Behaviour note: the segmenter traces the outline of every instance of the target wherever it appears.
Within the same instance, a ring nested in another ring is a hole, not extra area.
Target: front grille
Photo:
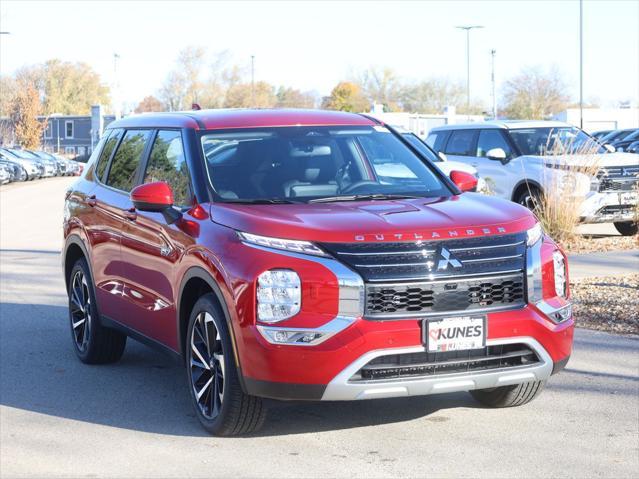
[[[363,277],[366,289],[365,315],[366,319],[410,318],[435,314],[483,310],[499,310],[519,307],[525,305],[525,270],[526,232],[516,234],[429,241],[378,243],[324,243],[320,245]]]
[[[532,365],[539,362],[539,358],[529,346],[517,343],[511,344],[489,346],[479,349],[441,352],[432,353],[424,352],[388,355],[378,357],[372,360],[359,370],[350,380],[354,382],[359,381],[368,381],[423,377],[511,368]]]
[[[620,166],[618,167],[605,167],[600,169],[597,176],[600,181],[599,188],[599,192],[631,191],[636,190],[639,186],[639,166]]]
[[[634,214],[634,210],[635,206],[633,205],[609,205],[602,208],[597,212],[597,216],[625,216]]]
[[[520,271],[524,269],[525,233],[505,235],[432,241],[380,243],[323,243],[322,247],[359,273],[366,283],[433,279]]]
[[[523,272],[504,276],[472,279],[416,283],[398,284],[391,283],[382,285],[368,284],[366,288],[366,306],[365,313],[366,317],[373,319],[380,317],[388,318],[394,316],[411,317],[436,313],[516,306],[523,305],[525,301]]]

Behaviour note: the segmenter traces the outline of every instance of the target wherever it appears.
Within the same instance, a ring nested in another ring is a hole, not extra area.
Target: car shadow
[[[140,431],[183,436],[207,436],[199,424],[191,406],[184,369],[169,357],[129,339],[124,356],[118,363],[107,365],[86,365],[79,362],[72,350],[65,307],[33,304],[1,303],[2,319],[0,323],[0,405],[63,418]],[[290,402],[266,400],[269,414],[262,430],[256,436],[274,436],[355,428],[407,421],[420,418],[435,422],[446,421],[445,409],[477,405],[467,393],[457,393],[430,397],[386,399],[356,402]]]

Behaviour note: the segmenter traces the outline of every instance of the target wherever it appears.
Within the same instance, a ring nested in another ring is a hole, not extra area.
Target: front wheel
[[[525,207],[534,212],[540,207],[542,199],[542,195],[540,190],[532,185],[528,185],[524,190],[519,193],[515,199],[515,202]]]
[[[241,388],[230,336],[225,318],[213,295],[208,293],[197,301],[191,313],[187,332],[186,351],[187,372],[191,398],[199,421],[208,432],[217,436],[230,436],[249,433],[260,428],[266,415],[261,398],[245,394]]]
[[[618,232],[623,236],[632,236],[636,235],[639,231],[639,223],[633,222],[615,222],[614,225]]]
[[[479,402],[489,407],[498,408],[520,406],[528,403],[538,396],[543,390],[545,385],[545,381],[535,381],[515,385],[498,387],[497,388],[473,390],[469,393]]]

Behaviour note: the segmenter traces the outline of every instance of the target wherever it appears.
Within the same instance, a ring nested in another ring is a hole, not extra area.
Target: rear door
[[[135,318],[136,328],[140,333],[173,349],[178,350],[176,330],[176,296],[177,286],[175,278],[176,263],[182,256],[183,250],[196,242],[192,235],[197,233],[193,228],[184,228],[190,221],[179,221],[174,224],[169,225],[161,213],[136,211],[134,216],[126,222],[122,240],[122,255],[126,296],[125,313],[127,317]],[[181,130],[162,129],[154,132],[150,151],[140,183],[148,183],[160,181],[167,182],[173,190],[175,205],[185,210],[193,203],[192,188],[183,145]]]
[[[110,150],[112,157],[108,165],[103,166],[101,162],[96,166],[97,186],[93,192],[92,199],[98,220],[94,228],[93,263],[97,272],[95,280],[101,314],[121,323],[135,328],[137,318],[126,315],[125,310],[127,291],[124,280],[124,271],[121,252],[122,238],[132,214],[132,204],[129,198],[130,191],[137,182],[140,175],[140,166],[147,147],[151,130],[120,130],[112,134],[105,145],[104,154]]]

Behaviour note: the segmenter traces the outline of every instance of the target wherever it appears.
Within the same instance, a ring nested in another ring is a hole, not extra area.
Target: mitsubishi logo
[[[450,264],[453,268],[461,268],[462,266],[461,262],[454,257],[446,248],[442,247],[440,254],[440,259],[438,263],[437,270],[446,270]]]

